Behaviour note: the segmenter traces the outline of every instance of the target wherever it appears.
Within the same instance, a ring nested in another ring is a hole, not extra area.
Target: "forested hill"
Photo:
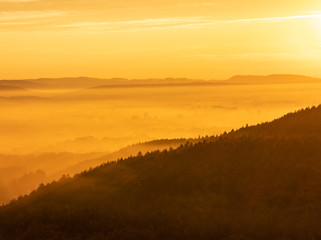
[[[238,131],[193,144],[187,144],[174,150],[158,151],[102,165],[92,170],[84,172],[72,178],[63,178],[58,182],[43,186],[31,194],[0,208],[0,236],[5,239],[177,239],[321,239],[321,230],[318,223],[321,218],[321,151],[320,126],[316,122],[321,120],[319,107],[290,114],[273,122],[243,129],[238,132],[256,132],[257,134],[235,135]],[[288,133],[296,137],[287,137]]]
[[[230,134],[230,136],[244,136],[269,137],[273,136],[286,137],[306,137],[315,136],[321,137],[321,104],[317,107],[313,107],[300,110],[294,113],[287,113],[284,117],[275,120],[271,122],[268,122],[256,125],[257,126],[244,127]]]

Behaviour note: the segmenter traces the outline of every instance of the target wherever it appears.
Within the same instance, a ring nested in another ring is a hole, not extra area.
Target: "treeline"
[[[248,127],[244,127],[235,132],[233,135],[241,136],[248,135],[246,136],[268,137],[272,136],[287,137],[304,137],[308,136],[321,137],[321,104],[317,107],[314,106],[299,110],[293,113],[287,113],[284,117],[275,120],[271,122],[267,122],[259,124],[255,126]]]
[[[242,134],[235,132],[205,139],[197,143],[186,143],[175,149],[171,148],[164,151],[156,151],[104,164],[98,167],[81,173],[72,178],[65,176],[58,182],[40,186],[38,190],[7,205],[0,208],[0,236],[4,239],[264,239],[321,239],[319,224],[321,216],[321,131],[311,135],[309,130],[306,134],[272,135],[270,130],[282,126],[281,121],[287,121],[294,133],[307,124],[318,126],[316,117],[321,123],[320,106],[290,115],[274,122],[273,125],[263,124],[268,130],[266,136],[253,134]],[[243,128],[239,131],[258,131],[259,126]],[[309,114],[313,112],[315,117],[312,123]],[[298,123],[291,125],[292,120]]]

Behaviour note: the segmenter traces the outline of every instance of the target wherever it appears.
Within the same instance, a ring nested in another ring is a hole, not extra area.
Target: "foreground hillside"
[[[58,182],[43,186],[29,196],[23,197],[0,209],[0,236],[4,239],[316,239],[321,238],[321,232],[318,221],[321,217],[321,131],[321,106],[288,115],[274,122],[246,128],[217,137],[213,137],[200,143],[182,145],[175,150],[159,151],[106,164],[92,170],[84,172],[72,178],[63,178]]]
[[[303,109],[298,111],[294,113],[290,113],[286,115],[280,119],[275,120],[271,122],[262,123],[255,126],[248,127],[244,128],[244,127],[237,131],[230,134],[232,136],[236,136],[269,137],[276,136],[285,138],[286,137],[321,137],[321,106],[317,107],[313,107],[309,109]]]
[[[114,161],[121,157],[127,157],[132,155],[136,155],[140,152],[145,153],[149,151],[160,150],[171,148],[176,148],[182,144],[184,144],[188,141],[198,141],[200,140],[174,139],[163,139],[131,145],[111,153],[97,152],[83,154],[69,153],[65,152],[57,153],[50,153],[23,155],[6,155],[0,154],[0,205],[8,203],[12,199],[17,196],[29,193],[38,187],[40,183],[47,183],[58,179],[63,175],[69,175],[71,176],[82,171],[102,164],[103,163]]]

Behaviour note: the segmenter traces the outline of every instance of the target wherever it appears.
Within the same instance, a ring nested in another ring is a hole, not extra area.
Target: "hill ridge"
[[[29,196],[25,196],[0,208],[0,238],[9,239],[190,239],[304,239],[317,239],[321,237],[321,231],[316,220],[321,218],[320,198],[321,164],[321,132],[319,128],[321,120],[321,106],[304,109],[284,116],[272,122],[245,128],[218,136],[202,139],[198,142],[181,145],[177,149],[149,152],[110,163],[106,163],[78,174],[73,178],[64,175],[60,181],[41,186]],[[311,118],[314,122],[307,131],[302,131],[302,123],[309,126]],[[284,131],[280,130],[291,121],[295,122]],[[294,133],[287,138],[288,129]],[[256,127],[264,129],[257,134]],[[310,134],[313,128],[316,134]]]

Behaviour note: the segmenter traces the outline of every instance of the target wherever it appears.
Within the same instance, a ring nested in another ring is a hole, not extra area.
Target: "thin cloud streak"
[[[185,18],[181,17],[178,17],[174,18],[169,18],[153,19],[135,20],[127,21],[107,22],[87,22],[70,24],[57,26],[58,27],[64,28],[75,27],[82,27],[99,26],[103,26],[130,25],[135,25],[154,26],[158,25],[177,24],[191,23],[200,22],[204,22],[204,19],[208,18],[206,17],[187,17]]]
[[[262,21],[264,22],[269,21],[267,22],[283,21],[299,19],[319,18],[321,18],[321,14],[311,14],[307,15],[299,15],[295,16],[279,17],[261,18],[246,19],[242,19],[230,20],[224,22],[232,22],[230,23],[239,22],[255,22]]]
[[[0,3],[25,3],[34,2],[38,2],[38,0],[0,0]]]
[[[37,21],[21,21],[17,22],[0,22],[0,26],[15,26],[26,25],[30,25],[40,23]]]
[[[208,16],[186,17],[179,17],[137,20],[119,21],[104,21],[82,22],[78,22],[56,25],[52,22],[47,26],[47,30],[59,30],[65,32],[71,32],[86,31],[92,33],[123,32],[153,31],[158,30],[183,29],[193,29],[202,28],[218,24],[243,23],[266,22],[278,22],[296,20],[321,18],[321,13],[316,12],[316,14],[297,15],[293,16],[279,17],[255,18],[223,20],[218,20]],[[23,22],[22,20],[39,19],[48,19],[55,21],[55,18],[64,16],[68,16],[72,17],[70,13],[58,11],[50,11],[46,12],[4,12],[0,13],[0,26],[6,26],[15,25],[15,26],[37,25],[36,21]]]
[[[230,61],[231,60],[256,60],[254,61],[260,60],[264,61],[275,60],[309,60],[314,59],[317,57],[317,53],[314,55],[303,53],[287,53],[283,52],[279,53],[271,53],[257,52],[253,52],[251,53],[229,54],[200,54],[190,56],[192,57],[197,57],[204,58],[221,61],[224,60]]]
[[[136,20],[128,21],[106,22],[83,22],[56,26],[56,28],[64,28],[71,29],[69,28],[92,30],[97,33],[110,32],[126,32],[145,31],[156,30],[179,29],[191,29],[200,28],[216,24],[237,23],[265,22],[278,22],[294,20],[299,19],[306,19],[321,18],[321,14],[310,14],[306,15],[301,15],[281,17],[257,18],[242,19],[222,20],[216,20],[210,17],[203,16],[197,17],[182,17],[170,18],[152,19]]]
[[[42,12],[38,11],[34,12],[24,11],[19,11],[17,12],[0,12],[0,22],[14,21],[28,19],[45,18],[49,18],[61,16],[66,16],[67,14],[66,12],[58,11],[48,11]]]

